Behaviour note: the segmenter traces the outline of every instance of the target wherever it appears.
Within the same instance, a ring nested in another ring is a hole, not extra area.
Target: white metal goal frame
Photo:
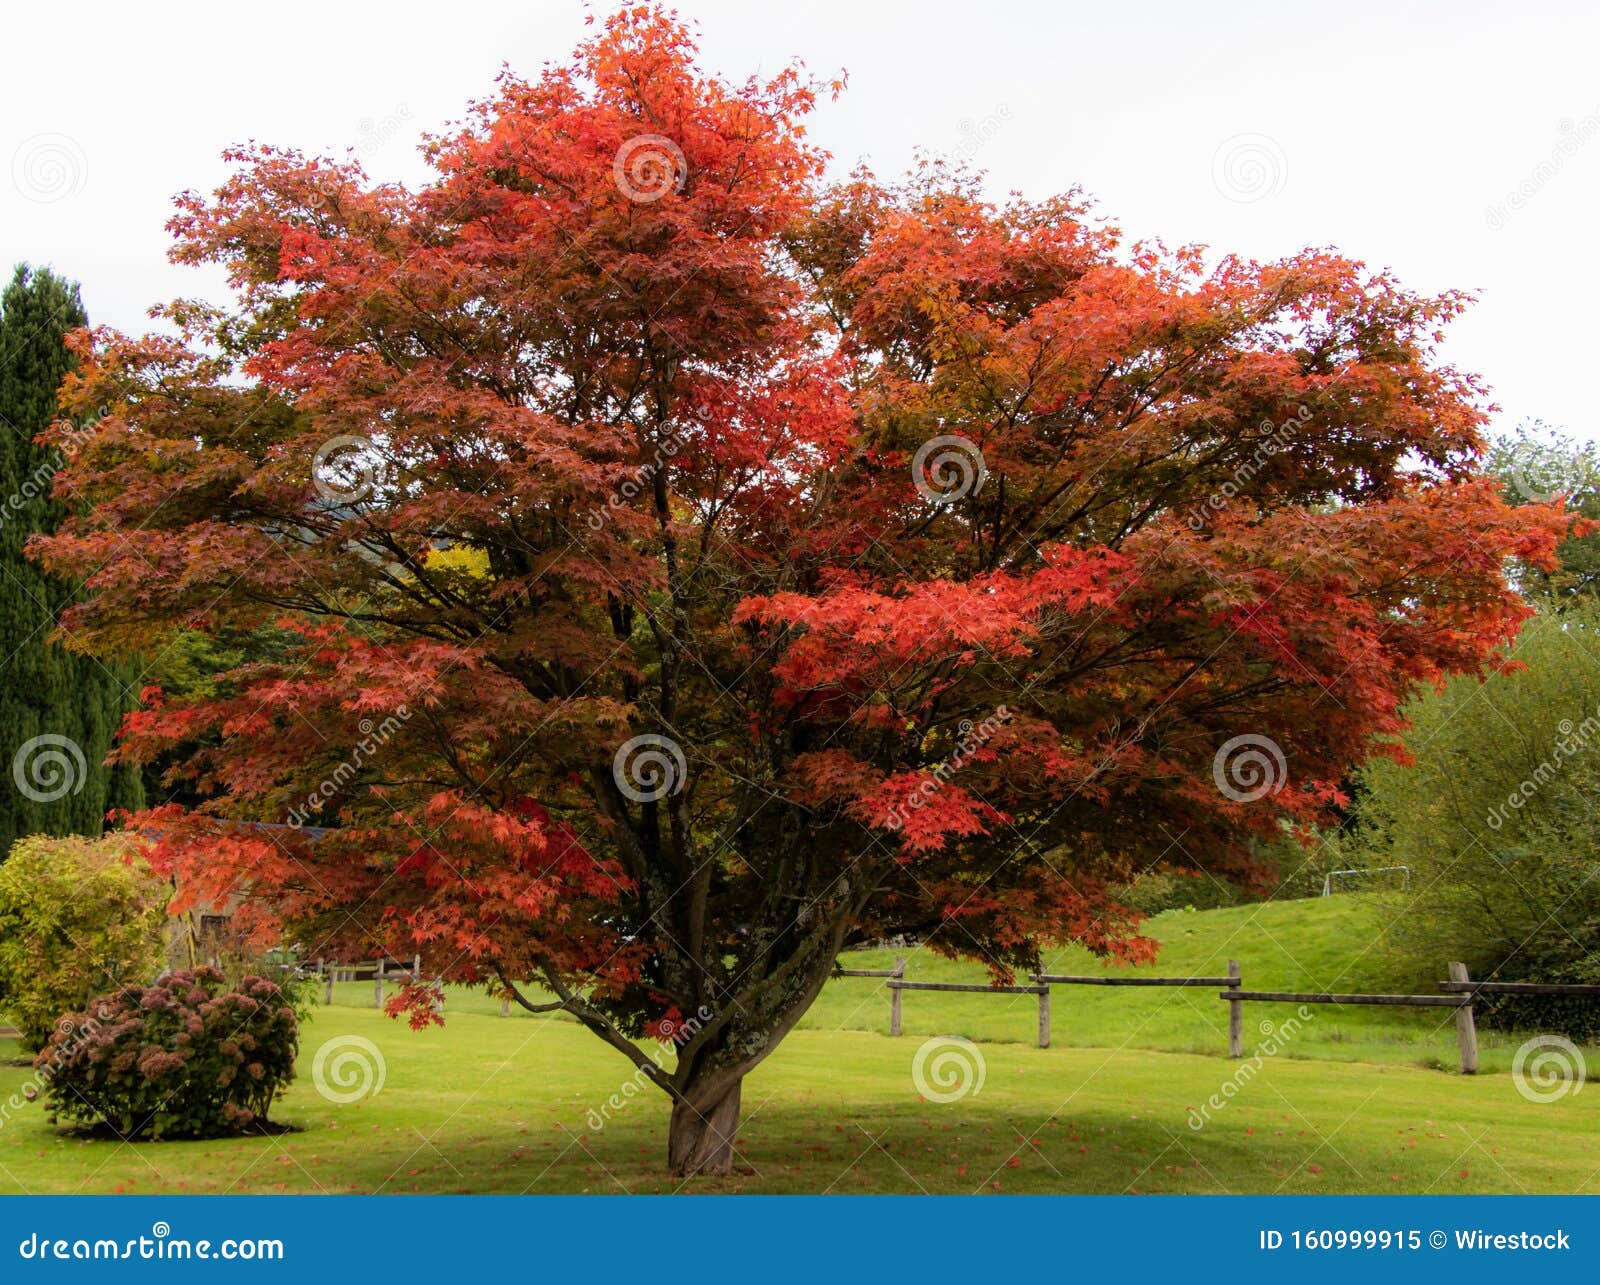
[[[1345,869],[1328,872],[1325,876],[1322,896],[1326,897],[1332,895],[1332,880],[1337,876],[1372,875],[1382,873],[1402,872],[1404,877],[1402,883],[1402,890],[1408,890],[1411,871],[1409,865],[1395,865],[1391,866]]]

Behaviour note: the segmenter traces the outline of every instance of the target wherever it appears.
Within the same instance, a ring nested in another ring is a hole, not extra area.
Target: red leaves
[[[1094,610],[1103,612],[1116,602],[1118,581],[1130,566],[1125,558],[1106,549],[1079,550],[1055,545],[1041,550],[1043,565],[1026,576],[994,571],[960,582],[943,579],[905,585],[890,594],[850,585],[814,595],[787,593],[748,599],[733,612],[733,623],[754,622],[791,627],[797,634],[773,668],[783,700],[796,703],[837,693],[850,698],[855,718],[918,717],[920,701],[943,692],[922,687],[928,670],[937,666],[970,667],[982,661],[1020,660],[1028,656],[1046,629],[1060,628],[1064,618]]]
[[[682,1041],[685,1028],[683,1017],[676,1005],[667,1008],[659,1017],[645,1024],[643,1033],[647,1037],[665,1044],[671,1045]]]
[[[405,1017],[411,1030],[423,1030],[432,1025],[444,1026],[443,1014],[444,994],[437,982],[406,977],[401,982],[396,991],[385,1000],[385,1013],[392,1018]]]

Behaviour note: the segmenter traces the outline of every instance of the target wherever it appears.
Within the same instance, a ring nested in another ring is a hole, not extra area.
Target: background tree
[[[1327,819],[1344,772],[1394,736],[1414,684],[1488,666],[1526,613],[1501,571],[1510,556],[1545,564],[1566,520],[1552,507],[1509,508],[1476,470],[1482,418],[1472,380],[1432,360],[1434,338],[1463,300],[1421,298],[1355,263],[1318,252],[1267,265],[1122,242],[1075,197],[988,205],[968,180],[932,169],[896,189],[864,176],[827,190],[803,125],[818,89],[792,70],[734,86],[701,72],[679,23],[643,9],[617,16],[570,61],[529,82],[508,75],[462,128],[427,145],[436,177],[419,191],[369,183],[356,167],[253,146],[215,197],[186,196],[173,223],[179,261],[225,264],[238,296],[226,311],[174,304],[185,339],[83,336],[74,402],[111,407],[64,481],[83,513],[36,548],[61,573],[101,569],[71,624],[100,646],[134,648],[180,620],[240,632],[276,622],[295,640],[280,660],[238,666],[218,696],[151,700],[127,721],[121,754],[134,762],[176,752],[203,802],[142,817],[188,899],[242,895],[241,919],[272,936],[286,919],[312,951],[421,949],[428,973],[512,989],[527,1007],[568,1010],[670,1095],[669,1163],[681,1173],[729,1169],[743,1080],[805,1013],[846,946],[905,931],[1008,977],[1057,938],[1128,959],[1153,951],[1108,886],[1168,861],[1250,877],[1250,838]],[[325,836],[239,825],[303,814],[332,828]],[[670,1041],[676,1063],[659,1068],[640,1040]],[[402,998],[425,1021],[425,992]]]
[[[1582,599],[1557,610],[1553,603],[1525,628],[1515,648],[1516,669],[1479,680],[1462,677],[1418,698],[1408,713],[1407,764],[1378,760],[1364,774],[1362,845],[1370,863],[1410,865],[1409,891],[1395,894],[1393,929],[1384,946],[1401,985],[1433,985],[1445,960],[1465,960],[1476,977],[1512,981],[1600,983],[1600,828],[1593,801],[1600,786],[1600,608]],[[1542,1023],[1584,1038],[1600,1031],[1592,1003],[1518,999],[1486,1005],[1487,1017],[1511,1024]]]
[[[122,714],[135,704],[134,672],[51,641],[57,616],[76,593],[75,581],[48,573],[23,555],[28,535],[55,531],[65,511],[51,495],[52,476],[75,445],[71,434],[48,446],[34,441],[57,417],[57,392],[72,362],[63,336],[87,323],[76,286],[46,271],[21,266],[0,297],[0,594],[0,773],[0,852],[8,851],[16,838],[29,834],[100,833],[108,808],[141,806],[140,774],[133,766],[103,767]]]
[[[271,625],[243,632],[215,626],[200,617],[184,620],[153,639],[141,657],[140,678],[142,686],[161,692],[165,699],[181,702],[216,699],[239,691],[231,676],[237,671],[248,673],[252,664],[282,660],[289,652],[284,632]],[[141,762],[143,792],[147,803],[173,803],[188,807],[196,806],[205,797],[185,770],[190,745],[148,757]],[[207,738],[211,742],[221,741],[220,733]],[[230,971],[230,983],[239,977]]]
[[[1532,596],[1547,598],[1556,604],[1595,599],[1600,593],[1600,532],[1592,525],[1600,520],[1600,444],[1575,439],[1535,420],[1494,441],[1486,468],[1501,481],[1509,504],[1543,503],[1559,497],[1569,511],[1585,519],[1585,525],[1564,538],[1557,547],[1557,566],[1548,570],[1535,567],[1519,568],[1519,585]]]

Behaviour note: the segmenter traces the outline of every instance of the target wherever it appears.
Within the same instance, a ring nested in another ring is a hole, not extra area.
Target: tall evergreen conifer
[[[40,446],[33,438],[57,416],[57,391],[72,362],[63,337],[87,322],[77,286],[49,272],[22,265],[0,297],[0,860],[16,838],[29,834],[100,833],[107,809],[142,804],[142,790],[137,770],[102,765],[122,715],[136,697],[136,675],[124,665],[110,665],[51,640],[55,619],[76,594],[78,586],[49,574],[26,556],[24,545],[31,534],[56,530],[65,510],[50,495],[52,474],[66,461],[59,448]]]

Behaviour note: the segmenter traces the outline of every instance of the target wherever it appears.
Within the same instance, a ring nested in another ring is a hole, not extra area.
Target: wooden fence
[[[840,976],[885,978],[891,997],[890,1036],[902,1034],[903,996],[908,991],[1008,994],[1029,994],[1038,997],[1037,1046],[1042,1049],[1050,1047],[1052,1034],[1052,986],[1059,985],[1207,987],[1219,985],[1236,986],[1240,985],[1238,961],[1229,961],[1229,977],[1148,977],[1086,976],[1042,973],[1030,974],[1030,984],[1003,986],[908,981],[904,979],[905,960],[899,957],[893,970],[837,970]]]
[[[1048,986],[1057,984],[1074,985],[1192,987],[1227,986],[1230,993],[1237,992],[1242,984],[1241,966],[1237,960],[1228,960],[1226,977],[1121,977],[1110,975],[1072,975],[1040,973],[1031,975],[1033,981]],[[1230,1049],[1242,1046],[1242,1009],[1236,1004],[1230,1007],[1229,1020]],[[1043,1003],[1048,1010],[1049,999],[1047,995]],[[1039,1046],[1048,1047],[1047,1040]]]
[[[1363,1004],[1454,1008],[1457,1031],[1460,1069],[1463,1074],[1475,1074],[1478,1069],[1478,1044],[1473,1003],[1474,996],[1491,994],[1589,997],[1600,998],[1600,985],[1474,982],[1463,962],[1451,962],[1449,966],[1450,979],[1438,984],[1443,995],[1412,995],[1252,992],[1235,989],[1219,993],[1221,998],[1229,1002],[1232,1013],[1239,1013],[1244,1002],[1255,1001],[1296,1003]],[[1243,1057],[1242,1041],[1234,1038],[1233,1033],[1241,1024],[1230,1020],[1230,1057]]]
[[[1009,994],[1032,994],[1038,998],[1038,1048],[1048,1048],[1050,1044],[1051,1026],[1050,987],[1043,985],[1028,985],[994,986],[975,984],[916,982],[901,980],[891,980],[885,983],[891,992],[891,1011],[890,1036],[898,1036],[901,1032],[903,993],[910,990],[921,991]]]
[[[386,959],[341,963],[319,959],[316,964],[316,974],[324,979],[324,1005],[331,1005],[333,1001],[333,986],[336,981],[357,981],[369,976],[374,982],[374,1007],[382,1008],[383,1002],[383,987],[385,979],[406,977],[415,980],[420,977],[420,955],[414,956],[409,968],[402,962]]]
[[[1052,1020],[1051,991],[1057,985],[1120,987],[1223,987],[1217,995],[1229,1005],[1228,1034],[1230,1058],[1243,1058],[1243,1005],[1249,1002],[1454,1008],[1461,1072],[1474,1075],[1478,1068],[1478,1047],[1473,1002],[1476,995],[1526,995],[1600,998],[1600,985],[1489,982],[1471,980],[1466,965],[1455,961],[1449,965],[1450,980],[1439,982],[1440,995],[1351,994],[1315,992],[1245,991],[1239,960],[1228,960],[1226,976],[1167,977],[1033,973],[1029,985],[995,985],[906,981],[907,958],[897,957],[892,969],[835,969],[835,977],[881,979],[890,995],[890,1036],[902,1035],[904,994],[909,991],[956,993],[1027,994],[1038,998],[1038,1048],[1050,1048]],[[334,982],[359,980],[369,975],[374,983],[374,1006],[382,1008],[385,978],[420,978],[420,955],[409,964],[383,959],[346,964],[317,960],[316,971],[325,981],[324,1004],[332,1004]],[[510,999],[502,997],[500,1017],[510,1016]]]
[[[892,973],[864,971],[844,971],[845,976],[884,976],[893,978],[886,983],[891,993],[890,1036],[901,1035],[904,993],[911,990],[974,993],[1013,994],[1031,994],[1038,998],[1038,1023],[1037,1044],[1041,1049],[1050,1047],[1052,1032],[1052,988],[1056,985],[1195,987],[1225,986],[1237,987],[1241,984],[1238,961],[1229,961],[1229,975],[1225,977],[1165,977],[1097,975],[1093,976],[1040,973],[1030,974],[1030,985],[995,986],[976,984],[914,982],[903,980],[904,962],[902,958]]]
[[[1219,993],[1230,1005],[1230,1058],[1243,1057],[1242,1022],[1242,1005],[1246,1002],[1281,1002],[1298,1004],[1375,1005],[1425,1007],[1448,1007],[1456,1009],[1462,1073],[1475,1073],[1477,1066],[1477,1044],[1470,1003],[1466,997],[1450,995],[1418,995],[1254,992],[1235,989]]]

